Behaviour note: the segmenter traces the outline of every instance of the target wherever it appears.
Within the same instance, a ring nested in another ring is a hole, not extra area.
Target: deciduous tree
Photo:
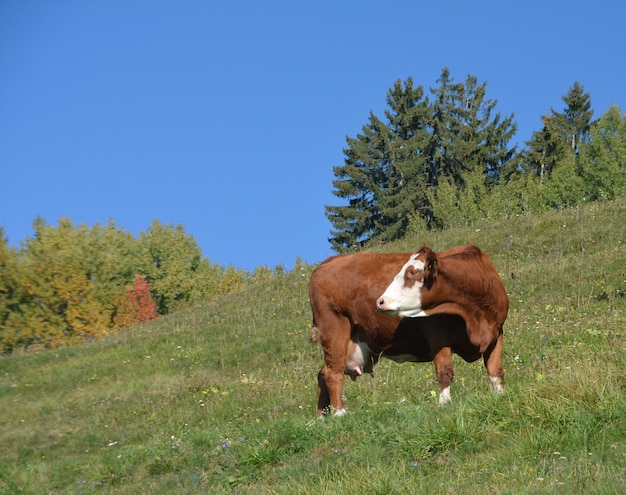
[[[614,105],[609,108],[598,120],[591,125],[588,139],[580,147],[578,169],[583,181],[585,192],[585,197],[589,200],[610,200],[626,193],[626,116],[622,114],[620,108]]]
[[[126,293],[119,297],[116,304],[117,308],[114,318],[114,322],[117,327],[122,328],[146,321],[150,321],[158,317],[156,303],[152,295],[150,286],[144,276],[137,274],[134,279],[133,286],[127,289]]]
[[[5,324],[7,331],[13,334],[21,345],[40,345],[52,347],[103,335],[109,328],[110,314],[97,298],[90,272],[92,268],[89,257],[85,255],[90,252],[87,228],[82,226],[76,229],[70,219],[60,219],[58,229],[47,224],[39,217],[33,224],[35,235],[24,242],[19,254],[20,259],[15,271],[20,294],[19,303],[10,314]]]
[[[202,257],[201,251],[194,238],[186,234],[183,225],[165,225],[154,219],[150,228],[140,234],[139,245],[139,250],[141,258],[141,268],[138,272],[144,274],[151,287],[157,306],[159,314],[166,314],[184,307],[192,302],[200,300],[210,294],[217,294],[220,289],[220,281],[223,269],[216,265],[211,265],[207,259]]]

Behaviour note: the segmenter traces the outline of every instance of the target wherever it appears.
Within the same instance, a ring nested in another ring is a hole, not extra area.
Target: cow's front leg
[[[451,401],[450,387],[454,376],[454,370],[452,360],[452,352],[450,347],[444,347],[437,353],[433,359],[436,374],[440,389],[439,400],[439,405],[443,405]]]

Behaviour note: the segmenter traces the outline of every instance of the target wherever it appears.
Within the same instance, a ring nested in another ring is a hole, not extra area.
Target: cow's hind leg
[[[440,387],[439,404],[443,405],[447,403],[451,400],[450,388],[454,375],[454,370],[452,360],[452,352],[450,347],[444,347],[434,356],[433,361],[438,382]]]
[[[318,326],[327,325],[334,330],[321,333],[321,341],[324,352],[324,363],[318,377],[318,417],[332,412],[336,416],[340,416],[346,413],[342,395],[347,359],[347,352],[350,340],[351,325],[348,319],[338,316],[331,321],[318,322]]]
[[[331,408],[333,415],[340,416],[346,413],[342,395],[344,376],[343,371],[338,372],[324,364],[318,378],[318,384],[322,382],[323,386],[319,388],[318,403],[318,416],[331,413]]]
[[[330,398],[328,388],[323,374],[321,370],[318,374],[318,416],[322,416],[330,411]]]
[[[503,336],[502,330],[500,329],[498,337],[494,345],[487,350],[483,355],[484,363],[494,392],[500,394],[505,392],[504,384],[504,374],[502,366]]]

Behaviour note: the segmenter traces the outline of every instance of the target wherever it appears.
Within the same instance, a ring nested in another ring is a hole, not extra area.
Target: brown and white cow
[[[398,362],[411,361],[416,362],[433,361],[440,388],[439,403],[450,401],[450,386],[454,373],[451,357],[452,353],[457,353],[467,361],[475,361],[482,356],[490,378],[497,391],[503,391],[503,374],[501,364],[502,342],[502,327],[508,308],[508,299],[501,282],[491,263],[482,268],[485,278],[491,279],[495,273],[496,281],[485,282],[483,287],[486,292],[497,292],[494,296],[484,295],[477,301],[475,291],[459,296],[467,287],[467,279],[457,288],[446,289],[448,261],[439,260],[438,269],[445,268],[446,275],[436,276],[432,273],[437,264],[424,265],[424,256],[416,263],[418,256],[406,253],[398,254],[363,253],[329,258],[316,269],[310,279],[310,299],[313,317],[312,341],[320,341],[324,351],[324,364],[318,376],[318,415],[329,413],[331,406],[336,416],[346,413],[342,396],[344,374],[354,379],[364,373],[372,373],[373,367],[382,355]],[[406,288],[413,289],[417,286],[434,292],[435,297],[419,298],[429,306],[409,304],[410,298],[405,298],[395,307],[397,297],[391,290],[400,274],[416,281],[407,281]],[[496,311],[500,325],[495,335],[486,330],[489,325],[474,326],[477,315],[485,312],[484,307],[489,299],[500,307]],[[460,274],[477,268],[468,254],[457,257],[468,261],[466,266],[453,264]],[[401,318],[401,316],[425,316],[432,312],[433,316],[422,318]],[[478,248],[466,248],[478,254],[483,255]],[[438,298],[443,312],[433,301]],[[420,282],[418,268],[425,277]],[[407,260],[412,260],[411,267],[407,266]],[[391,297],[386,301],[380,294]],[[384,312],[398,314],[391,317]],[[472,323],[466,326],[466,317]],[[469,278],[479,277],[478,272]]]

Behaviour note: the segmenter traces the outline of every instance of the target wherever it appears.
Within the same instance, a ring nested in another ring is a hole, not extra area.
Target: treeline
[[[457,84],[445,67],[434,88],[415,87],[411,78],[397,82],[388,91],[384,120],[371,113],[357,138],[347,137],[344,165],[335,167],[334,194],[348,204],[326,207],[326,214],[334,227],[330,241],[335,251],[346,252],[366,246],[370,241],[386,242],[421,232],[600,200],[609,200],[626,194],[626,118],[618,107],[611,107],[593,122],[590,96],[577,81],[563,97],[564,110],[550,112],[541,117],[542,125],[520,151],[510,143],[517,130],[513,115],[503,117],[496,109],[497,101],[486,98],[486,83],[471,75]],[[164,225],[156,221],[137,238],[114,224],[76,227],[69,219],[60,219],[55,227],[38,218],[33,222],[34,236],[11,248],[0,227],[0,353],[22,348],[54,347],[98,338],[139,322],[150,320],[285,271],[281,268],[257,267],[253,273],[212,263],[203,256],[194,238],[186,234],[182,226]]]
[[[399,80],[387,92],[387,108],[382,119],[372,113],[357,138],[347,137],[344,165],[334,167],[333,194],[345,202],[339,206],[326,206],[326,214],[334,227],[329,240],[337,252],[345,252],[363,247],[373,240],[385,242],[427,230],[474,224],[478,221],[580,204],[587,201],[608,200],[626,194],[626,119],[617,106],[610,107],[598,120],[592,121],[591,97],[577,81],[562,98],[565,106],[561,112],[553,110],[541,117],[542,126],[520,150],[510,144],[517,130],[513,115],[505,116],[496,111],[497,101],[486,98],[486,83],[469,74],[464,82],[456,83],[445,67],[435,86],[427,91],[421,86],[415,86],[411,77],[403,82]]]
[[[182,226],[164,225],[156,221],[137,238],[111,222],[107,225],[74,225],[70,219],[60,219],[56,227],[39,218],[33,222],[34,235],[21,243],[19,248],[11,247],[0,228],[0,350],[5,353],[21,348],[55,347],[86,341],[110,334],[128,326],[176,311],[214,296],[238,289],[254,280],[264,279],[284,270],[281,266],[275,268],[257,267],[253,273],[231,267],[219,266],[204,258],[194,238],[186,234]]]

